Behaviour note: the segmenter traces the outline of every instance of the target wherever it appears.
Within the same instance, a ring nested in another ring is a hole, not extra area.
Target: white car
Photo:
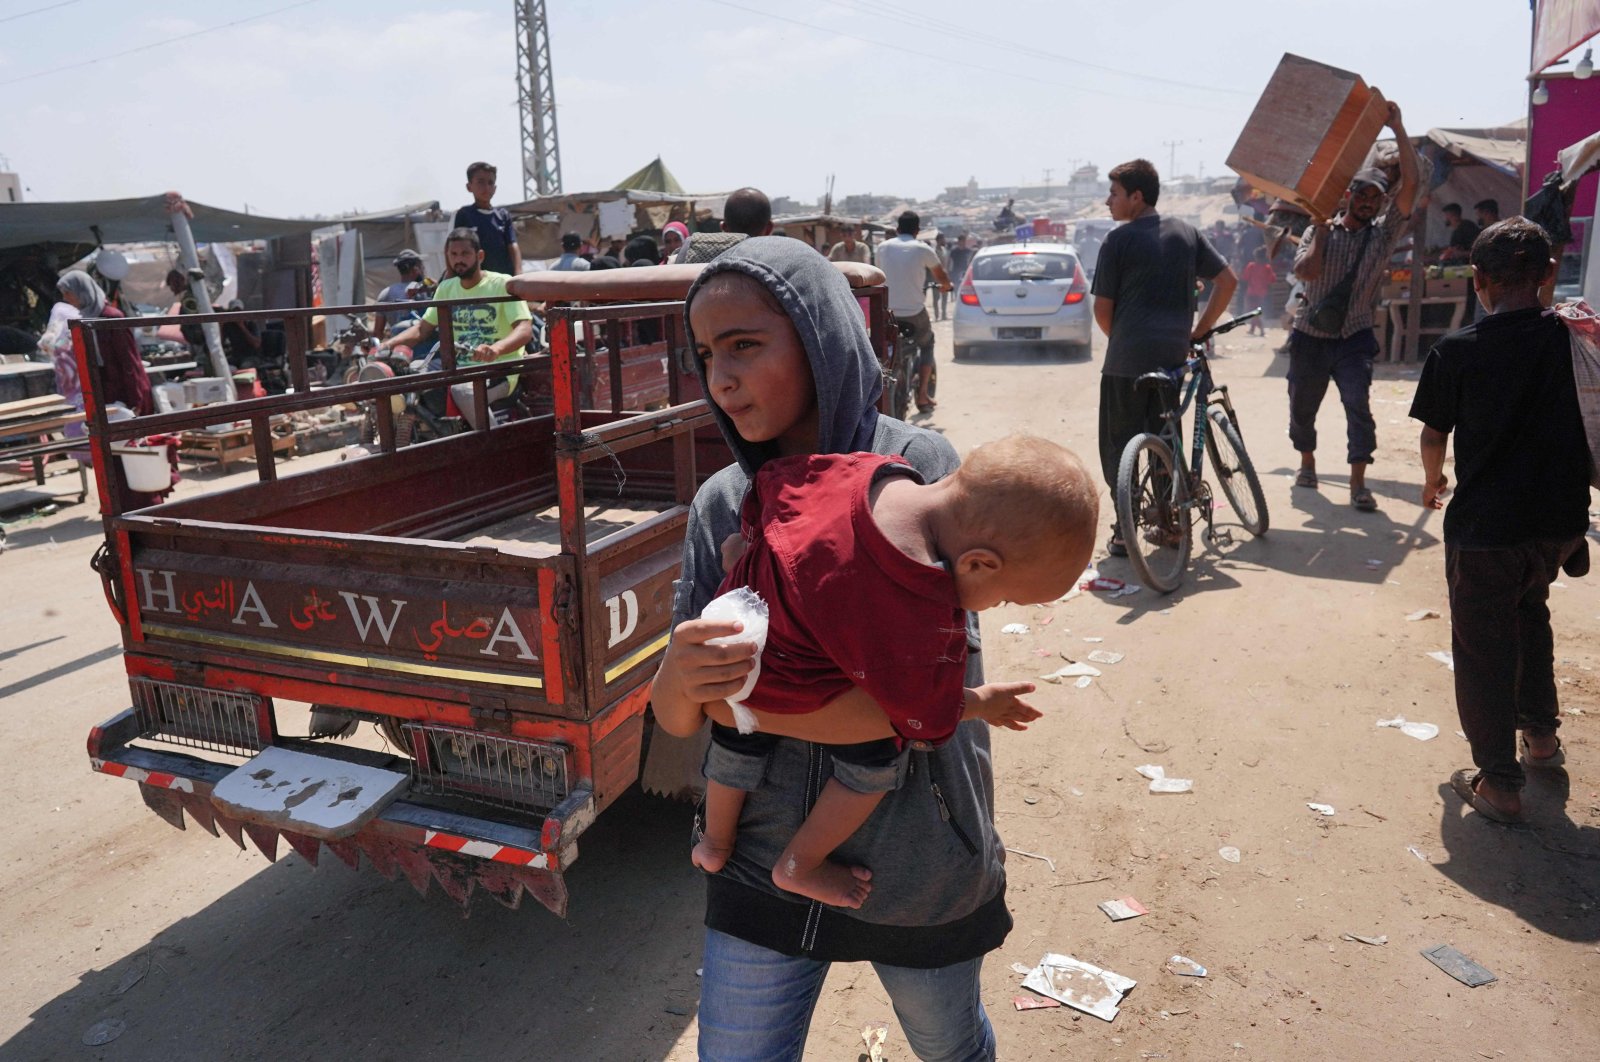
[[[959,284],[952,322],[954,354],[957,361],[970,356],[983,346],[1020,346],[1066,348],[1076,355],[1087,358],[1091,351],[1093,318],[1087,277],[1074,249],[1066,244],[1036,243],[995,245],[979,250]]]

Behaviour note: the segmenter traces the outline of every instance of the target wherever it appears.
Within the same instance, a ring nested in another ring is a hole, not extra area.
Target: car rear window
[[[980,257],[973,265],[973,279],[979,281],[1002,281],[1031,277],[1047,279],[1070,279],[1073,274],[1074,259],[1068,255],[1041,253],[1003,254]]]

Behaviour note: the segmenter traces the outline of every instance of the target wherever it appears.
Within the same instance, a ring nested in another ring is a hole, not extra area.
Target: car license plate
[[[997,329],[997,338],[1003,340],[1007,339],[1018,340],[1036,340],[1041,338],[1041,327],[1002,327]]]

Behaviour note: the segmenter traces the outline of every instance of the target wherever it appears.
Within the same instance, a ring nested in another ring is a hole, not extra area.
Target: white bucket
[[[139,447],[126,443],[113,443],[111,449],[120,458],[128,488],[133,491],[144,493],[159,493],[167,490],[171,484],[171,470],[166,447]]]

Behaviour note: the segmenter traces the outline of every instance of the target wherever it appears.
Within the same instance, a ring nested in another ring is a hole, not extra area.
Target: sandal
[[[1531,754],[1526,735],[1519,735],[1519,759],[1523,766],[1529,768],[1556,768],[1563,767],[1566,762],[1564,750],[1559,738],[1556,752],[1546,757],[1536,757]]]
[[[1302,467],[1296,476],[1294,486],[1299,487],[1314,489],[1318,488],[1318,480],[1315,470]]]
[[[1451,788],[1462,800],[1480,814],[1492,821],[1504,824],[1516,824],[1524,821],[1520,815],[1511,815],[1501,810],[1477,792],[1475,786],[1480,775],[1474,774],[1470,777],[1466,768],[1455,770],[1450,779]]]
[[[1357,511],[1366,512],[1376,512],[1378,507],[1374,496],[1371,490],[1363,487],[1351,491],[1351,504]]]
[[[1108,554],[1113,557],[1126,557],[1128,553],[1126,546],[1119,533],[1114,529],[1111,536],[1108,540],[1105,547]]]

